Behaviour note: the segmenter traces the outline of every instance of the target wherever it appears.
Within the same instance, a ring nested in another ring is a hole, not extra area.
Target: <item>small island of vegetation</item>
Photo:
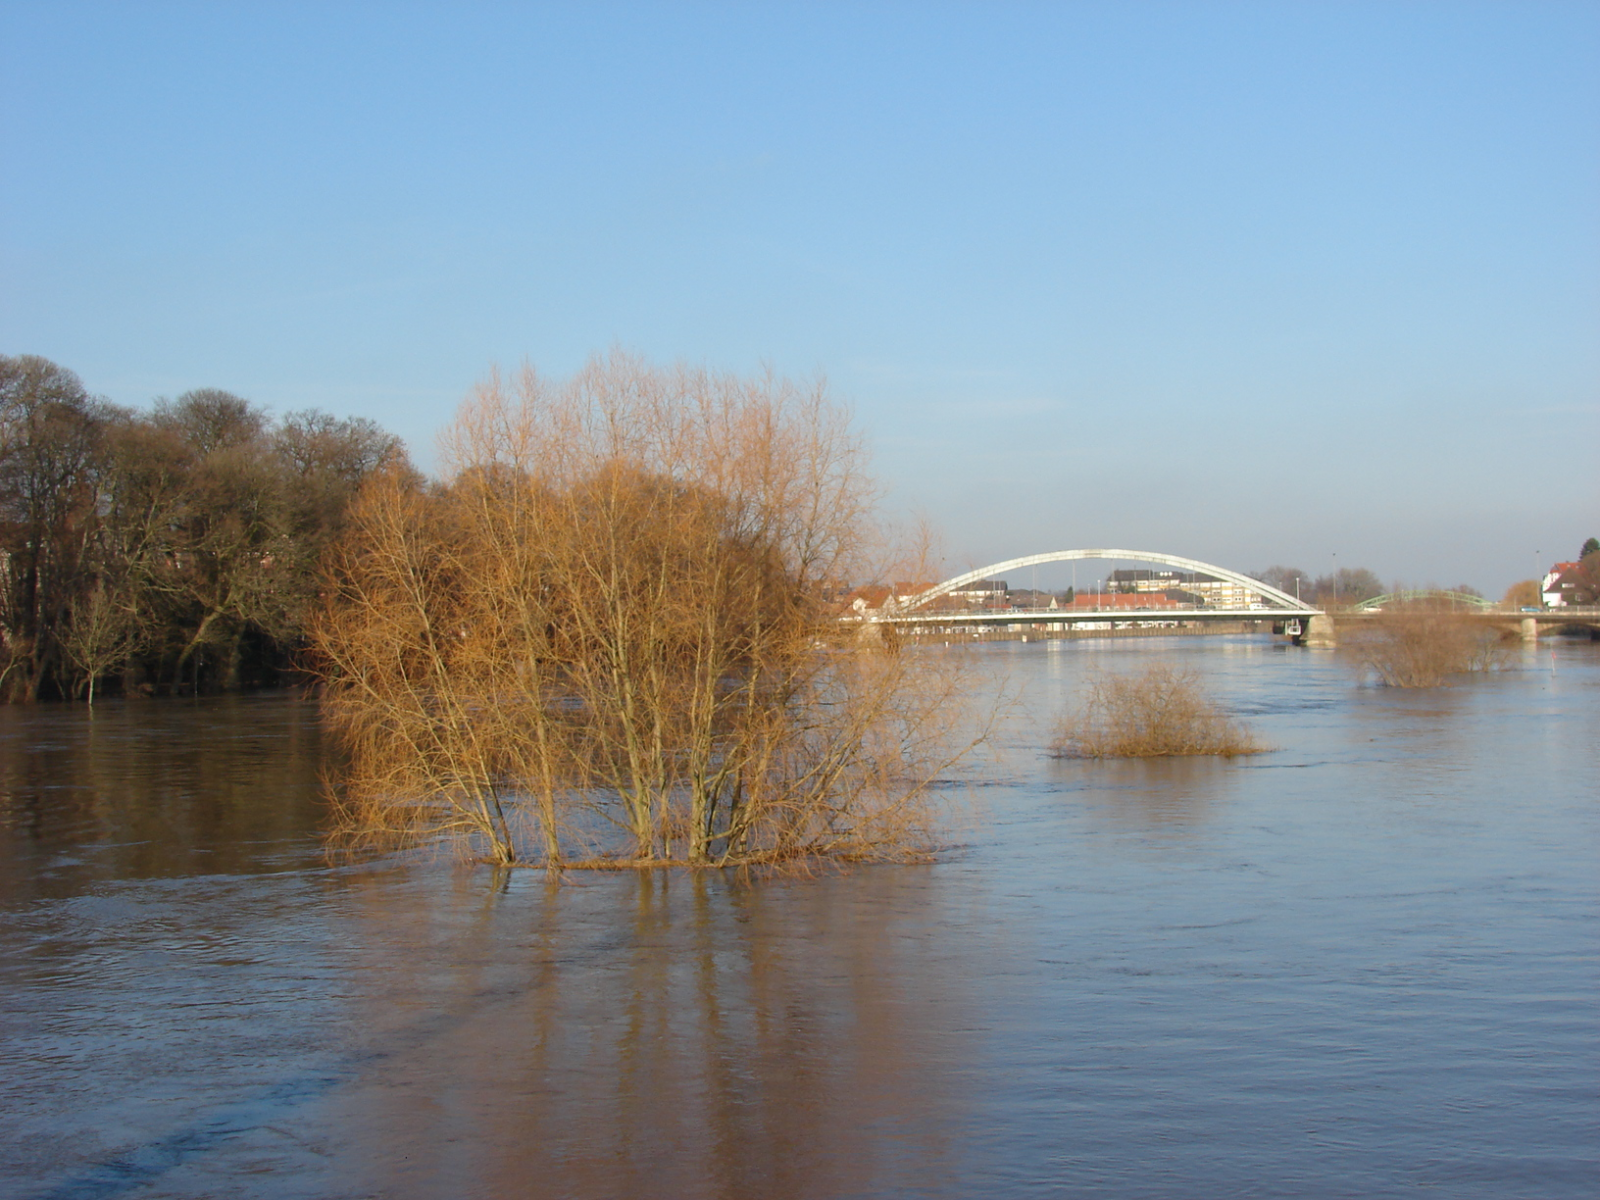
[[[1062,720],[1051,746],[1058,758],[1121,758],[1208,755],[1230,757],[1264,752],[1244,725],[1224,714],[1206,694],[1199,676],[1195,671],[1159,662],[1130,675],[1099,675],[1091,682],[1085,701]]]
[[[444,477],[431,484],[402,469],[384,473],[361,492],[333,549],[330,592],[311,629],[326,685],[325,704],[351,755],[341,795],[342,832],[355,844],[392,844],[453,833],[489,862],[558,868],[686,865],[798,870],[820,861],[907,860],[933,848],[931,785],[962,750],[959,657],[861,639],[838,621],[836,597],[875,547],[871,486],[862,473],[860,444],[822,388],[679,368],[665,371],[616,354],[559,383],[529,370],[482,384],[446,436]]]

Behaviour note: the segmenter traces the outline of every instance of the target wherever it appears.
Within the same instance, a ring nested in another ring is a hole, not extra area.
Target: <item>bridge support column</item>
[[[856,635],[858,643],[862,646],[892,652],[899,650],[900,638],[898,629],[892,624],[885,622],[865,622],[857,628]]]
[[[1331,648],[1337,645],[1333,618],[1324,614],[1318,614],[1307,619],[1304,633],[1301,640],[1302,645],[1314,648]]]
[[[1538,638],[1538,622],[1536,618],[1524,618],[1520,623],[1521,638],[1525,642],[1536,642]]]

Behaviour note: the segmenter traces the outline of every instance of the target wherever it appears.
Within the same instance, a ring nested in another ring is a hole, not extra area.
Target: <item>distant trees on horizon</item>
[[[1385,585],[1374,572],[1366,568],[1343,568],[1314,578],[1298,568],[1275,565],[1253,574],[1258,580],[1323,608],[1358,604],[1387,593],[1404,590],[1406,585],[1399,584]],[[1465,583],[1444,590],[1480,599],[1482,593]]]
[[[266,410],[224,390],[203,388],[135,410],[89,394],[76,373],[39,356],[0,356],[0,702],[88,698],[107,688],[141,694],[195,693],[274,683],[295,675],[328,548],[334,544],[357,492],[377,474],[421,483],[400,440],[367,418],[340,418],[312,408],[273,419]],[[1355,604],[1392,590],[1367,568],[1344,568],[1314,577],[1298,568],[1275,565],[1255,574],[1257,579],[1323,607]],[[1600,594],[1600,541],[1591,537],[1581,547],[1579,570],[1586,587]],[[1464,583],[1451,590],[1479,596]]]

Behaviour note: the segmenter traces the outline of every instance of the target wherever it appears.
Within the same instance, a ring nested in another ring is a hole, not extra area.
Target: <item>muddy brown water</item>
[[[1360,683],[1335,656],[1245,637],[993,645],[976,650],[1026,703],[952,794],[951,849],[933,866],[861,869],[824,878],[747,884],[713,875],[502,876],[431,857],[330,863],[321,846],[323,748],[315,705],[285,696],[0,710],[0,1195],[27,1197],[367,1197],[1384,1196],[1579,1197],[1600,1193],[1600,644],[1555,641],[1523,653],[1505,673],[1436,692],[1394,692]],[[1043,755],[1047,719],[1095,669],[1126,670],[1159,656],[1195,667],[1275,751],[1238,762],[1062,763]]]

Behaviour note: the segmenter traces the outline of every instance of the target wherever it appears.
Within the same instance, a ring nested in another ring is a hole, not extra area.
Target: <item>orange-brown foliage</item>
[[[446,439],[447,479],[427,490],[396,476],[364,494],[332,563],[332,595],[314,634],[326,666],[328,707],[352,754],[344,796],[344,831],[356,840],[385,841],[457,832],[493,860],[569,865],[786,865],[819,859],[903,858],[929,846],[930,780],[950,760],[961,691],[948,656],[888,653],[842,640],[824,586],[859,569],[871,524],[858,444],[822,390],[686,370],[661,371],[615,356],[558,385],[526,370],[511,384],[492,376],[468,403]]]
[[[1057,756],[1091,758],[1208,755],[1233,756],[1259,753],[1263,751],[1242,724],[1225,716],[1206,695],[1197,673],[1158,662],[1138,674],[1099,676],[1091,683],[1085,703],[1062,721],[1052,745]]]
[[[1434,687],[1445,683],[1450,675],[1496,669],[1505,659],[1501,632],[1483,621],[1441,609],[1420,606],[1386,613],[1379,617],[1366,619],[1344,636],[1344,646],[1362,665],[1374,671],[1386,686],[1398,687]]]

